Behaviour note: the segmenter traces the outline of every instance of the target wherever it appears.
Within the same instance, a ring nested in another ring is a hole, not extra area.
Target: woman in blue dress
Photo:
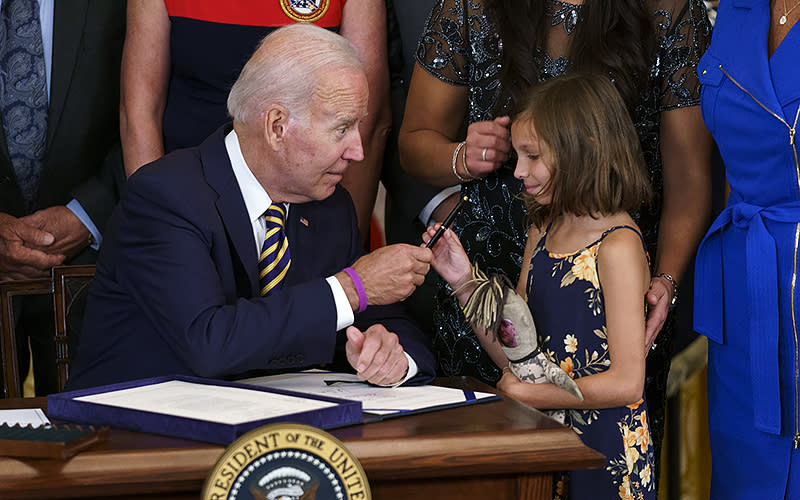
[[[708,380],[709,420],[712,457],[712,499],[800,499],[800,421],[798,402],[800,380],[798,330],[800,299],[797,280],[800,227],[800,169],[796,134],[800,105],[800,0],[749,1],[727,0],[720,4],[712,42],[697,68],[702,85],[701,104],[704,121],[719,145],[730,190],[727,206],[709,231],[697,255],[695,290],[695,329],[709,338]]]

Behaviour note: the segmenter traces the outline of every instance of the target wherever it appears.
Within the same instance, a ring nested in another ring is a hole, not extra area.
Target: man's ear
[[[266,108],[264,114],[264,132],[266,141],[269,147],[276,151],[280,149],[288,129],[289,113],[285,106],[274,104]]]

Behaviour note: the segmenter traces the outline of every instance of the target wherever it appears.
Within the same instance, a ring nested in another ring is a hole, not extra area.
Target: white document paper
[[[175,380],[166,382],[80,397],[74,400],[195,419],[234,425],[253,421],[335,406],[336,403],[315,400],[242,388],[211,385]]]
[[[465,391],[458,389],[429,385],[420,386],[387,388],[374,386],[358,379],[356,375],[313,370],[303,372],[239,380],[238,382],[266,387],[337,398],[361,401],[363,412],[379,415],[387,415],[421,410],[444,406],[466,403],[496,396],[490,393]]]
[[[0,424],[6,424],[10,426],[18,425],[25,426],[31,425],[33,427],[50,427],[51,423],[42,410],[38,408],[34,409],[20,409],[0,410]]]

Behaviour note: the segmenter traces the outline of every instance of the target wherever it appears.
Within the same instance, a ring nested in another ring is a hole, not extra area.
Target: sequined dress
[[[640,138],[655,195],[652,204],[633,215],[644,235],[650,255],[654,256],[661,210],[662,164],[659,142],[660,112],[697,105],[699,101],[699,86],[695,68],[710,40],[711,29],[703,2],[699,0],[648,0],[648,5],[657,34],[657,50],[651,65],[647,89],[641,96],[635,111],[635,125]],[[499,78],[502,44],[493,20],[484,9],[484,0],[440,0],[433,8],[417,48],[417,61],[421,67],[447,84],[467,87],[469,96],[467,119],[469,123],[496,118],[495,109],[503,109],[505,115],[512,110],[512,102],[498,103],[502,95]],[[461,191],[473,201],[457,218],[453,226],[472,261],[477,262],[486,273],[503,273],[516,283],[519,276],[527,231],[524,205],[517,197],[522,184],[513,177],[513,165],[509,164],[482,180],[464,184]],[[439,373],[443,375],[470,375],[492,385],[499,380],[501,373],[481,347],[471,328],[465,321],[448,285],[439,280],[434,307],[433,345],[437,356]],[[647,392],[652,395],[651,419],[657,418],[656,429],[663,429],[663,405],[671,347],[669,320],[659,338],[658,348],[648,356]],[[552,32],[547,34],[567,41],[581,21],[580,7],[557,0],[551,0]],[[539,49],[541,81],[570,71],[570,60],[564,55],[551,55]]]
[[[604,232],[599,239],[579,251],[568,254],[554,254],[546,249],[547,232],[542,236],[532,255],[526,288],[529,307],[536,322],[543,352],[575,379],[606,371],[611,363],[608,351],[603,295],[598,279],[596,258],[603,239],[614,230],[636,230],[629,226],[616,226]],[[654,457],[648,423],[646,402],[642,400],[632,405],[596,410],[565,410],[565,423],[575,431],[586,445],[606,455],[606,465],[602,468],[556,474],[554,482],[554,499],[655,499],[653,463]]]

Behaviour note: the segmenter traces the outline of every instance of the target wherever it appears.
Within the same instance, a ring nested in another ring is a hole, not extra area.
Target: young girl
[[[566,423],[580,435],[585,444],[607,456],[605,468],[556,475],[553,497],[580,499],[655,499],[652,471],[653,454],[643,393],[645,366],[645,296],[650,280],[648,259],[640,231],[629,214],[650,197],[649,185],[637,136],[621,97],[607,76],[576,73],[544,82],[531,89],[511,127],[512,144],[518,158],[514,175],[524,182],[523,196],[531,222],[517,292],[527,300],[536,325],[542,350],[575,379],[585,399],[581,401],[553,384],[533,384],[521,381],[506,367],[497,387],[514,398],[541,409],[566,409]],[[450,285],[463,307],[472,292],[470,263],[456,235],[449,229],[434,247],[434,267]],[[477,335],[497,365],[504,366],[508,363],[498,343],[484,334]],[[439,225],[430,227],[423,237],[427,243]]]

